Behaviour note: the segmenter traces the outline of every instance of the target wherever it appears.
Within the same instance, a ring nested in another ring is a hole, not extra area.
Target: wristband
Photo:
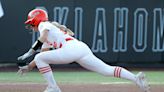
[[[41,47],[43,43],[40,41],[38,40],[33,44],[32,49],[36,51],[37,50],[39,50],[37,49]]]

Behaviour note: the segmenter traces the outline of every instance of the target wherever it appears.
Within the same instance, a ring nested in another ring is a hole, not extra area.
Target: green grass
[[[55,78],[58,83],[110,83],[123,82],[130,83],[132,82],[122,79],[110,77],[106,77],[93,72],[81,71],[83,72],[61,72],[58,71],[54,72],[54,74]],[[42,75],[38,72],[30,72],[24,76],[21,77],[16,74],[16,72],[0,72],[0,82],[3,83],[45,83],[45,81]],[[146,74],[148,79],[151,84],[164,84],[164,76],[163,78],[164,74],[163,71],[145,71]],[[134,71],[135,74],[138,72]]]

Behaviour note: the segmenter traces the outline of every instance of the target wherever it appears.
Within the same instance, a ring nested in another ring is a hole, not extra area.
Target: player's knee
[[[37,64],[41,62],[42,62],[42,54],[40,53],[36,55],[34,59],[35,63]]]
[[[38,68],[47,66],[49,65],[45,62],[44,61],[44,55],[41,53],[40,53],[36,55],[34,59],[35,62]]]

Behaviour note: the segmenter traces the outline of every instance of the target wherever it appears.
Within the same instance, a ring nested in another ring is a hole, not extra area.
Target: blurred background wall
[[[17,57],[28,51],[28,50],[37,38],[38,34],[25,29],[24,21],[26,20],[28,12],[32,9],[36,8],[40,8],[44,9],[48,12],[50,21],[56,21],[64,25],[73,30],[76,38],[87,43],[97,57],[101,58],[103,60],[107,63],[112,64],[118,64],[131,66],[136,65],[163,67],[164,63],[164,53],[163,55],[164,47],[164,0],[1,0],[0,15],[0,49],[0,63],[17,63]]]

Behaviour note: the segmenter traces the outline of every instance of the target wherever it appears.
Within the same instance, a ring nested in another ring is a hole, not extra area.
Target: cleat
[[[58,87],[47,87],[45,91],[43,92],[61,92],[60,88]]]
[[[143,92],[150,92],[150,86],[147,81],[145,77],[145,74],[143,72],[139,72],[136,76],[136,84],[138,85],[141,90],[143,90]]]

